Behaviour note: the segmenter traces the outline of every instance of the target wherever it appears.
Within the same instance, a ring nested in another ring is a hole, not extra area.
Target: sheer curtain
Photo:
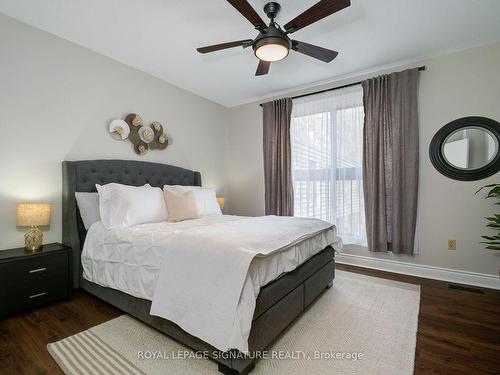
[[[294,194],[294,215],[302,217],[314,217],[334,223],[345,244],[355,244],[366,246],[366,233],[364,209],[362,176],[363,124],[364,120],[363,93],[361,85],[357,85],[314,95],[293,99],[293,105],[291,127],[292,171]]]

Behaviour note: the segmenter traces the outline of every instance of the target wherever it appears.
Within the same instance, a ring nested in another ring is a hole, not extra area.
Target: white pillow
[[[151,223],[167,221],[168,214],[162,191],[161,189],[146,185],[139,187],[125,185],[114,183],[103,185],[95,184],[99,195],[99,208],[101,220],[106,229],[122,228],[145,223]]]
[[[94,223],[100,221],[99,202],[99,198],[98,193],[79,192],[75,192],[75,196],[84,226],[86,230]]]
[[[200,216],[215,215],[222,215],[220,207],[217,201],[215,190],[211,188],[205,188],[197,186],[170,185],[169,185],[165,185],[164,188],[170,188],[175,190],[184,191],[193,191],[198,209]]]

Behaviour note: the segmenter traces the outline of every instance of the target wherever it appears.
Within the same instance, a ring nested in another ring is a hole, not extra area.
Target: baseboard
[[[350,265],[380,270],[390,272],[444,281],[493,289],[500,290],[500,278],[494,275],[485,274],[472,272],[411,263],[385,259],[378,259],[365,256],[344,253],[336,254],[336,262],[342,264]]]

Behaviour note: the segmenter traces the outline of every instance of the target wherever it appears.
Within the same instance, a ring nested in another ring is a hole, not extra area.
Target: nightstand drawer
[[[64,298],[70,297],[72,289],[71,262],[72,249],[65,245],[57,243],[45,244],[39,252],[28,252],[23,248],[0,250],[0,317],[12,313],[38,306]]]
[[[28,283],[29,284],[33,283],[35,284],[42,281],[60,277],[67,278],[68,270],[68,253],[62,253],[60,254],[56,254],[41,256],[33,256],[32,258],[23,260],[0,264],[0,284],[4,287],[14,287]]]
[[[9,312],[13,312],[40,305],[66,297],[69,295],[69,286],[67,276],[62,276],[34,283],[26,283],[13,288],[3,289],[0,293],[0,316]]]

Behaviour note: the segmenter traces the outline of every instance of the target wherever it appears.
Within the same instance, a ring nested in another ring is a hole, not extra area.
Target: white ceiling
[[[273,64],[267,76],[254,77],[257,61],[251,50],[238,48],[202,55],[195,51],[196,47],[223,42],[256,37],[256,33],[251,24],[224,0],[0,0],[0,12],[100,53],[192,92],[229,107],[271,96],[277,93],[393,63],[404,62],[500,40],[500,0],[351,0],[351,6],[294,34],[295,39],[339,51],[339,56],[329,65],[293,51],[284,61]],[[282,10],[276,22],[283,25],[318,0],[281,0]],[[262,10],[267,0],[249,0],[263,19],[268,20]]]

